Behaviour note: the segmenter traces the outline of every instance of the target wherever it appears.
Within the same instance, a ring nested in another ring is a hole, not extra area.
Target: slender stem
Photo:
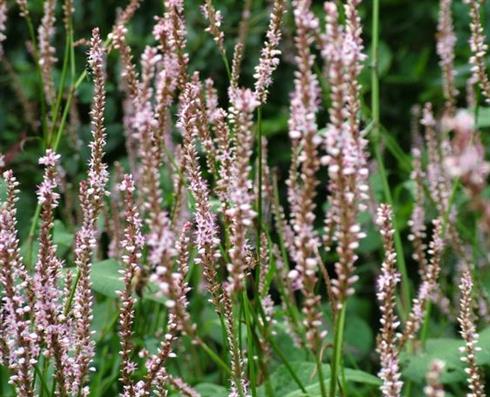
[[[248,297],[246,291],[242,291],[242,300],[243,310],[247,331],[247,351],[248,359],[249,377],[252,396],[256,397],[257,394],[256,389],[256,371],[254,358],[255,354],[254,339],[253,330],[251,324],[249,305]]]
[[[53,377],[52,381],[51,392],[51,397],[54,397],[56,393],[56,386],[57,382],[56,381],[56,377]]]
[[[40,370],[38,365],[35,365],[34,369],[35,371],[35,373],[40,380],[41,388],[39,392],[40,393],[39,395],[40,397],[44,396],[44,393],[49,394],[49,389],[48,385],[47,385],[44,377]]]
[[[298,332],[304,343],[306,341],[304,329],[302,328],[300,318],[300,314],[296,305],[292,302],[289,296],[286,291],[287,286],[283,285],[283,281],[281,277],[279,277],[277,285],[280,294],[286,305],[287,311],[291,319],[294,324],[294,329],[301,332]],[[281,255],[286,269],[289,271],[290,267],[289,262],[287,251],[285,244],[283,233],[279,232],[278,234],[279,244]],[[273,186],[274,204],[277,209],[279,209],[280,205],[278,186],[277,175],[273,174],[272,181]]]
[[[27,253],[26,260],[26,264],[28,268],[32,268],[33,264],[32,256],[33,250],[33,241],[38,221],[40,214],[41,209],[41,205],[38,203],[34,214],[28,236],[27,241],[28,248]]]
[[[65,85],[70,64],[70,60],[72,53],[71,49],[72,41],[70,37],[70,32],[67,32],[65,44],[65,51],[63,64],[58,93],[55,105],[51,115],[51,127],[49,131],[48,140],[48,144],[51,145],[52,136],[56,127],[56,124],[61,106]]]
[[[262,189],[263,173],[262,164],[263,160],[262,141],[262,110],[260,105],[257,110],[257,185],[257,228],[256,243],[257,251],[256,282],[258,286],[261,265],[260,261],[261,245],[262,223],[262,208],[263,194]]]
[[[292,378],[301,390],[304,393],[305,397],[309,397],[305,387],[289,363],[287,358],[281,350],[277,345],[272,336],[269,329],[265,324],[267,324],[266,316],[264,311],[262,305],[257,305],[258,311],[251,311],[254,320],[257,324],[259,330],[261,334],[269,343],[271,347],[274,352],[284,364],[287,370],[290,374]],[[263,322],[261,323],[258,319],[258,315]]]
[[[234,378],[234,382],[240,397],[246,397],[244,388],[242,382],[241,373],[236,373],[236,369],[241,369],[241,347],[242,333],[242,329],[240,325],[241,311],[243,307],[241,305],[238,316],[238,332],[237,329],[237,323],[235,322],[235,318],[233,318],[233,323],[231,333],[233,335],[229,336],[236,339],[236,343],[233,343],[233,353],[232,355],[233,367],[235,370],[232,371],[232,377]]]
[[[69,294],[68,299],[66,303],[66,305],[64,309],[64,315],[66,316],[70,313],[75,293],[80,277],[81,274],[79,269],[77,269],[77,273]]]
[[[430,299],[426,304],[426,308],[425,312],[424,321],[421,332],[421,334],[420,338],[422,342],[422,345],[425,346],[425,343],[427,339],[429,327],[429,323],[431,310],[432,305]]]
[[[324,375],[323,370],[323,364],[321,360],[321,352],[317,353],[319,354],[315,354],[316,358],[317,370],[319,379],[321,395],[323,397],[327,397],[327,393],[326,388]]]
[[[459,179],[456,179],[453,184],[451,194],[449,198],[447,207],[445,213],[443,214],[442,225],[442,233],[444,239],[447,232],[450,213],[456,197],[456,194],[461,183]],[[427,304],[420,338],[424,346],[428,336],[431,307],[432,306],[430,301],[428,301]]]
[[[72,101],[76,91],[82,82],[83,82],[87,75],[87,71],[84,70],[70,91],[68,97],[66,104],[60,123],[60,125],[58,129],[56,138],[55,142],[52,149],[56,151],[58,147],[65,128],[66,121],[70,110]]]
[[[229,64],[226,53],[224,53],[220,51],[227,74],[229,81],[231,81],[232,75],[231,77],[231,72]]]
[[[293,379],[305,396],[309,396],[305,387],[300,379],[291,366],[287,358],[282,351],[277,345],[275,341],[271,338],[269,342],[274,352],[284,364],[287,370]]]
[[[57,133],[55,142],[53,146],[53,150],[56,151],[59,145],[64,129],[69,111],[74,94],[76,90],[87,75],[87,71],[84,71],[70,91],[68,98],[59,127]],[[38,203],[33,217],[27,241],[28,243],[28,250],[27,259],[28,265],[32,265],[33,241],[38,221],[40,214],[41,207],[39,203]]]
[[[46,139],[47,130],[46,113],[46,102],[43,89],[44,85],[44,80],[41,69],[39,61],[39,55],[36,37],[32,21],[29,14],[25,16],[25,17],[32,46],[34,60],[36,64],[36,71],[41,83],[39,97],[40,95],[41,111],[41,121],[43,133],[45,136],[44,138]]]
[[[203,340],[199,338],[197,341],[197,343],[214,362],[221,368],[225,371],[228,376],[232,376],[232,372],[231,370],[225,362],[212,350]]]
[[[346,305],[345,301],[342,307],[335,318],[334,335],[334,348],[331,368],[330,389],[329,396],[335,396],[338,379],[338,375],[341,364],[342,357],[344,328],[345,328]]]
[[[380,177],[381,177],[384,196],[386,201],[393,207],[393,200],[390,189],[381,151],[381,143],[380,102],[380,89],[378,68],[379,46],[379,26],[380,22],[379,13],[379,0],[373,0],[372,21],[372,42],[371,47],[372,51],[371,56],[371,103],[373,127],[371,136],[376,160]],[[393,218],[393,226],[395,231],[394,238],[395,247],[397,254],[397,262],[402,279],[401,290],[401,299],[404,318],[408,312],[410,303],[410,288],[408,275],[405,260],[402,241],[400,235],[399,228],[397,224],[396,217]]]

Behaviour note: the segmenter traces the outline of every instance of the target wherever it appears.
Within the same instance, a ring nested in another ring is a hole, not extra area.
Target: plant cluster
[[[490,171],[478,121],[490,99],[487,55],[480,0],[464,0],[469,16],[469,76],[464,100],[457,78],[452,0],[440,0],[435,50],[439,58],[442,104],[428,102],[413,112],[411,177],[407,183],[412,203],[406,233],[393,194],[385,153],[402,150],[387,135],[380,116],[380,0],[373,0],[368,17],[363,0],[327,1],[319,8],[310,0],[272,0],[267,7],[269,21],[258,61],[249,77],[244,71],[248,36],[251,31],[251,1],[245,1],[236,42],[223,30],[224,14],[212,0],[200,3],[206,33],[223,63],[225,73],[218,82],[195,68],[189,49],[185,0],[163,0],[163,11],[153,18],[152,37],[138,57],[132,44],[131,22],[145,1],[132,0],[120,11],[105,38],[98,26],[86,38],[78,38],[75,17],[81,2],[45,0],[37,29],[30,1],[0,2],[0,56],[5,69],[16,75],[2,44],[8,37],[8,15],[18,12],[30,35],[27,50],[36,70],[37,98],[26,97],[20,79],[12,81],[28,125],[43,153],[37,161],[43,176],[37,187],[37,204],[25,242],[20,242],[17,203],[23,187],[15,177],[15,154],[24,150],[21,144],[1,156],[0,255],[0,368],[2,396],[221,396],[375,396],[485,396],[485,368],[490,362],[490,306],[486,250],[489,246],[490,206],[486,187]],[[278,83],[273,77],[284,58],[294,66],[286,127],[291,150],[287,176],[272,166],[268,155],[275,152],[265,136],[263,114]],[[125,155],[112,162],[108,143],[110,134],[105,117],[115,109],[110,99],[115,90],[122,98],[119,136]],[[71,180],[69,152],[86,153],[85,170]],[[77,104],[80,88],[89,77],[93,84],[90,112]],[[89,144],[83,149],[81,120],[85,115],[90,121]],[[54,42],[57,30],[65,33],[64,53],[61,60]],[[88,48],[86,70],[77,65],[79,48]],[[376,302],[374,312],[361,314],[365,296]],[[371,42],[365,40],[365,24],[372,19]],[[468,238],[465,228],[468,224],[476,229]],[[113,75],[111,59],[116,61],[117,75]]]

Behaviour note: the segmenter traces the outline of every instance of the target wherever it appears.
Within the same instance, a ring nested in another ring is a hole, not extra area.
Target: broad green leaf
[[[270,381],[275,395],[287,397],[301,397],[305,395],[292,378],[286,367],[282,365],[271,375]],[[316,364],[311,362],[304,361],[302,362],[289,362],[292,368],[305,387],[309,397],[313,397],[320,396],[320,383],[318,380],[318,376]],[[344,370],[347,382],[359,383],[371,386],[379,386],[380,380],[376,377],[363,371],[348,368]],[[330,365],[324,364],[322,368],[325,381],[327,385],[330,378]]]
[[[92,286],[95,291],[103,295],[113,298],[118,298],[117,291],[121,291],[124,287],[124,284],[121,278],[122,276],[120,272],[123,269],[117,261],[110,259],[105,261],[94,263],[92,270]],[[143,291],[143,298],[164,304],[167,300],[158,294],[158,288],[153,283],[149,282]]]
[[[56,246],[57,244],[57,253],[60,257],[64,257],[67,253],[72,247],[74,237],[72,233],[68,231],[63,223],[59,220],[55,220],[53,228],[53,241]]]
[[[114,301],[106,300],[102,302],[96,302],[93,309],[93,314],[94,318],[92,322],[92,329],[95,333],[94,337],[97,341],[101,337],[103,330],[110,325],[110,324],[114,319],[114,317],[117,313],[114,308]]]
[[[351,355],[363,357],[370,353],[372,351],[374,338],[373,333],[370,327],[364,319],[358,316],[352,316],[346,324],[345,333],[346,351]]]
[[[490,107],[480,107],[478,111],[478,118],[477,123],[479,128],[483,128],[490,127]]]
[[[376,377],[370,374],[360,370],[349,369],[347,368],[344,373],[345,373],[345,378],[347,382],[359,383],[376,387],[380,385],[381,381]],[[317,397],[321,396],[320,382],[316,382],[305,387],[309,397]],[[300,397],[307,396],[299,389],[298,389],[285,395],[287,397]],[[326,376],[329,372],[327,370],[328,366],[324,365],[324,369],[325,379],[324,383],[327,389],[330,381],[330,377]]]
[[[118,298],[117,291],[123,290],[124,286],[119,270],[121,270],[120,264],[113,260],[105,260],[105,261],[94,263],[92,270],[92,287],[97,293],[114,298]]]
[[[194,389],[200,393],[201,397],[224,397],[228,396],[229,392],[228,391],[225,387],[213,384],[207,383],[202,383],[195,386]]]
[[[357,383],[374,386],[378,386],[382,383],[379,378],[371,374],[361,370],[347,368],[345,371],[345,376],[347,381],[350,382]]]
[[[437,339],[432,339],[427,341],[425,352],[418,353],[415,355],[403,354],[401,360],[404,367],[403,374],[409,379],[417,383],[422,384],[425,380],[426,372],[433,360],[438,359],[445,362],[445,368],[441,380],[444,384],[460,382],[466,379],[466,375],[464,371],[465,366],[461,359],[461,354],[458,349],[464,344],[462,340],[454,338],[441,338]],[[486,365],[490,364],[490,327],[481,333],[479,345],[483,350],[477,354],[477,362],[481,365]]]

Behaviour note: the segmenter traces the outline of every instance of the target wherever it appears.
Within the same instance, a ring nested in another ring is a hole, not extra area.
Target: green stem
[[[57,382],[56,381],[56,377],[53,377],[52,381],[51,392],[51,397],[54,397],[56,394],[56,386]]]
[[[323,371],[323,365],[320,356],[321,353],[317,353],[319,354],[315,354],[316,358],[317,369],[320,386],[321,396],[323,397],[327,397],[324,374]]]
[[[46,145],[47,133],[46,110],[46,102],[43,89],[44,85],[44,81],[39,60],[39,55],[36,37],[32,21],[29,14],[25,16],[25,17],[32,46],[34,60],[36,64],[36,69],[39,80],[41,84],[39,93],[41,106],[41,120],[42,128]]]
[[[420,338],[422,342],[422,346],[425,347],[425,343],[427,339],[429,327],[429,323],[431,310],[432,305],[430,300],[428,300],[426,304],[426,308],[425,312],[424,321],[421,332],[421,336]]]
[[[256,242],[257,252],[256,281],[256,285],[259,285],[260,270],[261,266],[260,260],[261,250],[262,217],[263,196],[262,187],[263,173],[262,164],[263,160],[262,143],[262,110],[260,105],[257,110],[257,185],[257,229]]]
[[[197,341],[197,343],[214,362],[221,368],[225,371],[228,376],[232,376],[232,372],[231,370],[225,362],[212,350],[203,340],[199,338]]]
[[[249,378],[252,395],[254,397],[257,395],[256,388],[256,372],[254,356],[255,356],[255,351],[253,329],[251,325],[248,296],[245,290],[242,293],[242,303],[244,310],[243,310],[247,331],[247,352],[248,358]]]
[[[86,69],[80,76],[70,91],[68,97],[62,117],[60,123],[57,133],[55,142],[53,146],[53,150],[56,151],[58,147],[65,128],[66,121],[71,107],[71,104],[77,89],[86,77],[87,75]]]
[[[53,146],[53,150],[56,151],[59,145],[64,129],[73,97],[76,90],[83,81],[87,75],[86,69],[80,76],[70,91],[68,98],[59,127],[57,133],[55,142]],[[38,203],[34,214],[30,229],[27,240],[28,247],[28,251],[27,258],[28,265],[32,265],[32,261],[33,241],[41,209],[41,205]]]
[[[271,347],[274,352],[284,364],[287,370],[290,374],[292,378],[304,394],[306,397],[308,394],[305,387],[289,363],[287,358],[282,351],[277,345],[269,331],[268,327],[263,324],[267,324],[267,320],[262,306],[257,304],[258,313],[255,311],[251,311],[254,320],[257,324],[259,330],[262,335],[269,343]],[[262,325],[258,318],[259,314],[262,321]]]
[[[338,374],[340,369],[342,357],[343,343],[343,338],[345,325],[346,307],[345,301],[338,314],[335,318],[334,335],[334,349],[333,353],[331,369],[330,388],[329,396],[335,396],[338,379]]]
[[[371,104],[373,124],[372,137],[374,152],[380,177],[381,177],[384,196],[389,205],[393,207],[393,200],[390,189],[381,151],[382,142],[380,129],[381,125],[380,120],[380,89],[378,68],[379,46],[379,27],[380,23],[379,12],[379,0],[373,0],[372,21],[372,31],[371,58],[372,62],[371,67]],[[401,299],[403,310],[403,318],[408,313],[410,302],[410,288],[408,275],[405,260],[402,241],[400,235],[399,228],[397,224],[396,217],[394,217],[393,222],[395,247],[397,254],[397,262],[402,279],[401,290]]]
[[[242,382],[241,375],[242,367],[241,357],[242,335],[242,329],[240,325],[240,321],[243,308],[243,305],[240,305],[237,319],[234,308],[231,314],[233,316],[232,329],[230,330],[231,334],[229,337],[235,339],[235,342],[232,347],[233,351],[231,354],[232,366],[232,377],[240,397],[246,397],[244,388]],[[237,328],[237,323],[238,325],[238,331]]]
[[[32,221],[27,240],[28,249],[26,257],[26,260],[28,268],[32,268],[33,262],[32,254],[33,252],[33,242],[36,229],[41,209],[41,205],[38,203],[35,210]]]
[[[35,373],[40,380],[41,386],[40,392],[39,396],[42,397],[44,396],[44,393],[49,394],[49,389],[48,385],[47,385],[44,377],[40,370],[38,365],[35,365],[34,370],[35,368]]]
[[[282,351],[277,345],[275,341],[271,338],[269,342],[274,352],[279,358],[283,363],[293,379],[305,396],[309,395],[305,387],[302,382],[297,375],[294,370],[291,366],[287,358]]]
[[[56,127],[56,124],[61,106],[65,85],[70,64],[70,58],[72,53],[71,49],[71,45],[70,32],[67,32],[67,35],[65,45],[65,51],[63,64],[58,93],[54,109],[51,115],[51,126],[48,137],[48,144],[51,145],[52,136]]]
[[[220,51],[220,53],[222,57],[223,61],[228,77],[229,81],[231,81],[232,75],[231,76],[231,71],[227,57],[226,53],[224,53]]]
[[[81,274],[79,269],[77,269],[77,272],[76,277],[71,288],[66,305],[64,309],[64,315],[66,316],[70,313],[75,293],[80,277]]]

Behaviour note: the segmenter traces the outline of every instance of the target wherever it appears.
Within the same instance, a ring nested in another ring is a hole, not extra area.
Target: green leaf
[[[349,321],[346,325],[345,332],[345,339],[347,352],[356,356],[364,357],[372,351],[374,338],[372,330],[366,321],[362,318],[358,316],[351,316]]]
[[[120,272],[123,269],[117,261],[110,259],[104,261],[98,262],[93,265],[92,272],[92,288],[97,292],[103,295],[113,298],[117,298],[118,296],[117,291],[120,291],[124,289],[124,284],[121,278],[122,276]],[[158,293],[158,288],[154,283],[148,282],[143,292],[143,299],[147,299],[159,303],[165,304],[166,299]]]
[[[386,74],[389,70],[392,63],[393,58],[393,54],[390,48],[385,42],[381,41],[379,44],[379,52],[378,65],[379,75],[382,76]]]
[[[116,291],[121,291],[124,287],[119,271],[121,268],[117,261],[111,260],[107,260],[93,264],[92,271],[92,288],[97,292],[103,295],[114,298],[118,297]]]
[[[439,338],[437,339],[431,339],[427,341],[425,352],[417,353],[416,355],[402,354],[401,359],[402,363],[405,368],[402,374],[412,381],[421,384],[425,381],[426,372],[432,362],[436,359],[441,360],[445,362],[445,368],[441,378],[442,383],[446,384],[464,381],[467,377],[464,371],[465,366],[461,359],[461,354],[458,349],[464,344],[462,340],[454,338]],[[479,345],[483,350],[477,354],[477,361],[479,365],[486,365],[490,364],[490,327],[481,333]]]
[[[56,246],[57,244],[57,255],[61,257],[67,254],[67,253],[71,248],[73,244],[74,235],[66,229],[65,225],[59,220],[55,220],[53,228],[53,241]]]
[[[346,368],[345,371],[345,377],[347,382],[351,382],[364,384],[378,387],[382,382],[376,377],[370,374],[360,370],[350,369]],[[305,387],[309,397],[314,397],[321,396],[320,381],[312,384]],[[287,397],[300,397],[307,396],[299,389],[298,389],[285,395]],[[324,382],[328,387],[330,380],[329,378],[326,378]],[[324,365],[324,374],[327,373],[326,369],[330,367]]]
[[[318,377],[316,363],[304,361],[302,362],[290,362],[292,368],[304,385],[309,397],[321,396],[320,385],[318,381]],[[287,397],[301,397],[305,395],[291,377],[285,366],[280,366],[271,376],[270,381],[275,395]],[[371,386],[379,386],[381,382],[378,378],[370,374],[360,370],[345,368],[345,377],[348,382],[360,383]],[[330,376],[330,365],[324,364],[322,368],[325,379],[324,383],[328,384]]]
[[[478,112],[478,117],[477,124],[479,128],[483,128],[490,127],[490,107],[479,107]]]
[[[92,331],[95,331],[94,337],[97,341],[100,338],[105,327],[107,327],[113,319],[115,314],[114,305],[114,301],[108,300],[103,301],[105,302],[96,302],[93,309],[93,314],[94,318],[92,322]]]
[[[358,383],[367,385],[378,386],[382,383],[379,378],[373,375],[368,373],[361,370],[347,368],[345,371],[345,377],[348,382]]]
[[[303,394],[285,366],[281,365],[271,376],[271,383],[276,395],[283,396],[303,395]],[[311,362],[301,361],[303,362],[290,362],[291,367],[306,388],[318,382],[318,376],[316,370],[316,364]],[[324,366],[324,376],[329,378],[330,370],[329,366]]]
[[[224,397],[228,396],[229,392],[228,391],[225,387],[213,384],[207,383],[202,383],[197,385],[193,388],[200,393],[201,397]]]

